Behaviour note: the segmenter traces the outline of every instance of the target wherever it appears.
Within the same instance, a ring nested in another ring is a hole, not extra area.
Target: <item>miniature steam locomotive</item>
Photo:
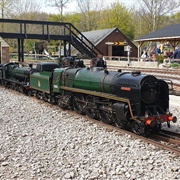
[[[58,104],[63,109],[70,108],[74,109],[77,113],[86,115],[90,117],[101,121],[108,124],[114,124],[119,127],[122,128],[130,127],[135,134],[143,135],[151,131],[156,131],[161,129],[161,124],[166,122],[169,127],[171,122],[176,122],[178,119],[169,112],[169,89],[166,82],[151,75],[140,74],[142,72],[135,72],[107,71],[100,67],[85,68],[72,68],[68,67],[60,68],[58,64],[54,63],[39,63],[36,68],[28,67],[19,67],[19,63],[9,63],[0,66],[0,81],[4,86],[21,91],[26,94],[35,96],[40,99]]]

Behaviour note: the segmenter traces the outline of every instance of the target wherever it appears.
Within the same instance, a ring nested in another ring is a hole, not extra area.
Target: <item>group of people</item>
[[[90,62],[90,67],[101,67],[105,69],[107,69],[107,64],[105,60],[104,61],[102,55],[98,55],[98,57],[96,58],[92,58]]]
[[[156,55],[161,55],[162,53],[160,47],[160,45],[158,45],[155,49],[151,50],[150,50],[148,53],[146,48],[144,48],[141,54],[141,58],[145,59],[146,58],[150,57],[155,58]]]
[[[155,56],[160,55],[164,55],[165,58],[176,59],[180,59],[180,47],[176,47],[174,52],[170,50],[165,49],[162,53],[161,49],[159,44],[155,49],[153,53],[152,51],[152,55],[151,52],[148,56],[148,53],[146,49],[146,48],[142,51],[141,56],[141,57],[143,60],[151,56],[153,57],[151,58],[154,58],[153,55]]]
[[[75,58],[71,56],[67,56],[69,57],[60,58],[58,64],[59,62],[60,67],[70,67],[74,68],[83,67],[81,68],[85,67],[83,59],[79,58]],[[94,67],[102,67],[103,69],[107,69],[107,64],[105,60],[103,60],[103,56],[102,55],[98,55],[96,58],[92,58],[90,62],[90,66],[91,68]]]
[[[83,67],[81,68],[85,67],[83,59],[79,58],[75,58],[71,56],[67,56],[69,57],[64,57],[59,59],[58,64],[59,62],[60,67],[69,67],[74,68]]]
[[[174,52],[173,52],[169,50],[168,49],[168,52],[166,48],[163,54],[165,58],[166,57],[172,59],[180,59],[180,47],[176,47]],[[161,49],[160,51],[160,47],[159,45],[156,49],[156,54],[158,54],[158,55],[162,54]]]

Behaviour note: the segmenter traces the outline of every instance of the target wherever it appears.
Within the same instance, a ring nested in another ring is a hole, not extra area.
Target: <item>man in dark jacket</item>
[[[179,59],[180,59],[180,47],[177,47],[175,51],[171,56],[170,58]]]
[[[99,67],[103,67],[105,70],[107,67],[107,65],[105,59],[104,61],[102,55],[98,55],[98,58],[97,65],[95,66]]]

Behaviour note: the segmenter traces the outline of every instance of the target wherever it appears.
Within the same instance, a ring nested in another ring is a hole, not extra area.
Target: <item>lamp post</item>
[[[130,51],[132,47],[128,45],[126,46],[124,46],[124,51],[128,51],[127,52],[128,66],[129,66],[131,62],[130,61]]]

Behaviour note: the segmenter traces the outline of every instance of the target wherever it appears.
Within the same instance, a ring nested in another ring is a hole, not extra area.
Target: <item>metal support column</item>
[[[68,45],[69,45],[68,51],[69,49],[68,53],[70,57],[71,55],[71,43],[69,41]]]
[[[18,62],[24,62],[24,39],[18,39]]]
[[[24,39],[21,39],[21,54],[22,62],[24,62]]]
[[[68,57],[67,56],[66,43],[66,42],[65,40],[63,44],[64,46],[63,50],[64,48],[64,57]]]
[[[18,62],[21,62],[21,54],[20,56],[21,51],[20,46],[21,46],[20,39],[18,39]]]

